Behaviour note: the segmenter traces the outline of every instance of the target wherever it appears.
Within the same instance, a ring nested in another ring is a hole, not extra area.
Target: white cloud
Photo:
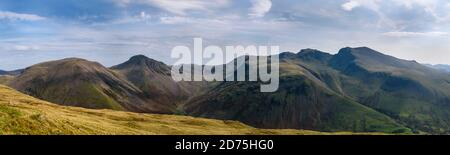
[[[394,1],[396,3],[403,5],[405,7],[410,9],[414,7],[415,6],[419,6],[427,8],[431,8],[436,6],[439,2],[438,0],[391,0]]]
[[[380,12],[380,6],[384,5],[385,7],[386,5],[393,6],[397,6],[402,7],[408,9],[415,9],[419,8],[424,10],[426,12],[434,17],[439,20],[442,20],[443,17],[440,16],[438,12],[438,8],[441,6],[446,6],[444,5],[442,0],[382,0],[348,0],[347,2],[341,5],[342,9],[347,10],[345,11],[350,11],[357,7],[363,7],[367,8],[376,12]]]
[[[410,14],[413,12],[417,12],[416,16],[424,18],[432,17],[431,21],[442,24],[450,21],[450,10],[445,6],[449,3],[444,0],[348,0],[340,6],[342,10],[350,11],[358,7],[364,8],[372,11],[377,14],[379,18],[378,23],[378,27],[383,28],[390,28],[396,31],[402,31],[409,27],[414,27],[414,24],[418,25],[417,22],[422,22],[420,21],[424,19],[407,18],[399,19],[401,13],[407,13],[404,15]],[[395,9],[395,12],[400,12],[400,13],[391,13],[394,11],[389,11],[389,9]]]
[[[140,18],[144,20],[146,19],[150,19],[152,16],[143,11],[140,13]]]
[[[378,0],[350,0],[345,3],[341,5],[342,9],[347,10],[345,11],[350,11],[354,9],[355,8],[359,7],[363,7],[367,8],[376,12],[378,12],[380,7],[379,4],[382,1]]]
[[[435,32],[412,32],[398,31],[394,31],[396,32],[391,32],[383,33],[384,36],[395,37],[433,37],[446,36],[450,34],[446,32],[433,31]]]
[[[267,13],[271,10],[272,4],[271,0],[251,0],[252,4],[252,7],[250,9],[249,16],[255,18],[259,18],[264,17],[266,13]]]
[[[8,48],[6,48],[7,50],[20,51],[28,51],[37,50],[41,49],[37,46],[33,45],[13,45]]]
[[[165,17],[160,17],[160,22],[164,24],[173,24],[186,23],[190,23],[194,20],[192,19],[187,17],[177,16],[163,16]]]
[[[450,13],[448,10],[448,8],[445,8],[446,3],[442,3],[445,1],[435,0],[391,0],[401,5],[406,8],[411,9],[415,8],[413,7],[418,7],[422,9],[427,13],[435,18],[437,22],[444,22],[448,20],[448,17]],[[443,10],[447,10],[447,11],[442,12]],[[444,8],[439,8],[442,7]]]
[[[125,6],[132,3],[143,4],[153,6],[166,11],[179,15],[186,15],[187,11],[208,11],[225,6],[229,4],[230,0],[176,0],[117,0],[117,3],[121,6]]]
[[[341,5],[342,9],[347,10],[345,11],[350,11],[354,9],[355,8],[360,6],[360,3],[357,1],[350,1]]]
[[[6,11],[0,11],[0,21],[1,19],[14,20],[18,20],[33,21],[42,20],[46,18],[37,15],[31,14],[23,14],[17,13]]]

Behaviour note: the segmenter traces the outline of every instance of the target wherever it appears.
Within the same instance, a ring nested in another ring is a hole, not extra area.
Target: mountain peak
[[[335,57],[345,58],[348,62],[349,61],[356,59],[360,59],[366,61],[396,61],[397,59],[391,56],[386,55],[370,48],[366,47],[358,47],[354,48],[348,47],[346,47],[339,50],[338,54],[335,55]]]
[[[97,62],[89,61],[85,59],[80,58],[76,58],[74,57],[72,58],[66,58],[58,60],[51,61],[42,63],[40,64],[55,64],[64,65],[62,64],[67,65],[75,65],[73,66],[80,65],[92,64],[96,63],[97,65]]]
[[[89,61],[84,59],[78,58],[65,58],[65,59],[50,61],[37,64],[29,67],[24,70],[31,70],[38,68],[79,68],[92,71],[93,70],[98,69],[103,67],[100,63],[93,61]],[[23,71],[23,70],[17,70],[19,73]]]
[[[131,57],[130,60],[132,61],[147,60],[151,59],[146,56],[141,54],[140,55],[136,55]]]
[[[158,64],[160,65],[163,64],[163,63],[156,60],[150,58],[144,55],[136,55],[132,57],[126,62],[123,64],[143,65]]]
[[[353,48],[349,47],[345,47],[345,48],[340,49],[338,55],[341,54],[347,54],[358,55],[375,56],[388,56],[386,55],[381,53],[368,47],[359,47]]]
[[[144,55],[136,55],[132,57],[127,62],[139,63],[150,64],[154,64],[165,65],[164,63],[150,58]]]
[[[296,54],[288,51],[287,52],[283,52],[279,54],[279,56],[281,59],[286,58],[291,58],[296,56]]]
[[[364,66],[364,68],[374,71],[384,71],[388,68],[409,68],[413,67],[416,69],[423,69],[424,66],[421,65],[415,61],[410,61],[401,59],[388,55],[382,53],[367,47],[356,47],[358,48],[345,47],[340,50],[338,54],[334,55],[331,64],[334,64],[335,68],[337,66],[341,68],[346,66],[352,63],[358,62],[358,64]]]
[[[66,58],[59,60],[62,61],[88,61],[88,60],[80,58],[72,57],[68,58]]]
[[[121,64],[117,65],[111,68],[118,69],[127,68],[133,66],[139,66],[153,68],[158,68],[162,66],[168,66],[162,62],[152,59],[144,55],[136,55],[132,57],[127,61]]]
[[[315,49],[311,49],[307,48],[309,49],[302,49],[298,54],[297,52],[298,57],[303,58],[301,59],[312,60],[326,61],[332,57],[332,55],[328,53],[324,52]]]
[[[300,50],[300,52],[296,54],[301,55],[330,55],[329,53],[323,52],[319,50],[313,49],[307,48],[309,49],[304,49]]]
[[[168,66],[162,62],[152,59],[144,55],[138,55],[131,57],[129,60],[123,63],[112,67],[112,69],[116,69],[120,70],[125,69],[136,69],[143,68],[147,70],[152,70],[157,72],[166,74],[170,73],[170,69],[169,66]]]

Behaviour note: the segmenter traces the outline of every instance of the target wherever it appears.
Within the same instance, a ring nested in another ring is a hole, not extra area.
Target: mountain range
[[[252,125],[256,125],[271,128],[300,128],[330,131],[339,130],[366,131],[403,132],[410,128],[412,132],[443,133],[448,132],[450,78],[448,73],[428,68],[414,61],[407,61],[388,56],[363,46],[362,48],[342,48],[337,55],[331,55],[317,50],[307,49],[296,54],[292,53],[282,53],[280,65],[281,80],[279,92],[271,93],[259,93],[253,89],[256,85],[251,83],[224,82],[212,92],[195,98],[188,105],[187,111],[195,115],[214,118],[236,119]]]
[[[189,93],[189,86],[171,81],[170,68],[162,63],[143,56],[134,56],[129,61],[111,68],[107,68],[96,62],[75,58],[71,58],[55,61],[40,63],[27,68],[18,76],[8,83],[10,86],[18,90],[36,97],[42,99],[63,105],[84,107],[86,108],[124,110],[136,112],[161,113],[173,113],[176,108],[176,103],[188,97]]]
[[[333,132],[338,131],[367,132],[450,134],[450,74],[415,62],[400,59],[386,55],[366,47],[352,48],[342,48],[336,55],[312,49],[302,50],[298,53],[285,52],[280,54],[280,85],[278,91],[271,93],[260,93],[259,88],[260,82],[176,82],[171,79],[170,66],[142,55],[134,56],[124,63],[108,68],[98,63],[82,59],[73,58],[41,63],[28,67],[19,74],[11,77],[3,83],[26,94],[61,105],[98,109],[110,109],[135,112],[148,113],[175,114],[226,120],[236,120],[255,127],[285,129],[301,129]],[[249,58],[244,67],[248,68]]]
[[[8,71],[0,70],[0,76],[5,75],[17,75],[21,74],[22,71],[23,73],[23,69],[17,69],[19,70]]]

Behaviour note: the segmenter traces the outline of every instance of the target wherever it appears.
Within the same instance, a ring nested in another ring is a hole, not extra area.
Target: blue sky
[[[193,37],[202,37],[206,45],[279,45],[281,50],[296,52],[304,48],[313,48],[333,53],[346,46],[367,46],[400,58],[435,64],[450,64],[450,2],[446,0],[182,0],[1,0],[0,5],[0,69],[9,70],[21,68],[40,62],[68,57],[79,57],[100,62],[108,67],[127,60],[132,55],[143,54],[170,64],[175,60],[170,59],[170,51],[174,46],[183,45],[192,46]]]

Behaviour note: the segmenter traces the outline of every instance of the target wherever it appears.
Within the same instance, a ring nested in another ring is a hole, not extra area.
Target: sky
[[[134,55],[141,54],[170,64],[176,60],[170,58],[170,52],[173,47],[183,45],[192,47],[194,37],[202,37],[205,45],[228,46],[244,45],[279,46],[281,51],[297,52],[301,49],[308,48],[318,49],[330,53],[336,53],[341,48],[366,46],[395,57],[431,64],[450,64],[450,1],[446,0],[62,0],[0,0],[0,70],[12,70],[26,67],[40,62],[70,57],[77,57],[100,62],[106,66],[111,66],[125,61]]]

